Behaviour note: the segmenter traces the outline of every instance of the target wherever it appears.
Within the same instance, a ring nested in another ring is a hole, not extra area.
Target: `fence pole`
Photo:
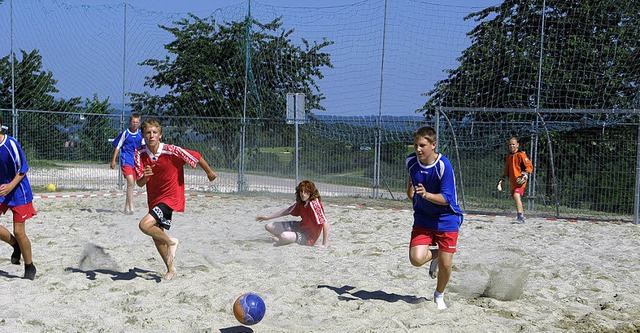
[[[244,90],[243,111],[243,115],[241,125],[241,135],[238,177],[237,184],[237,189],[238,193],[242,193],[246,190],[245,169],[246,124],[248,84],[251,63],[250,56],[250,48],[251,26],[252,22],[251,17],[251,1],[249,0],[248,3],[248,10],[245,21],[246,26],[245,37],[245,75]]]
[[[634,202],[634,212],[633,223],[638,224],[639,213],[640,199],[640,117],[637,125],[638,129],[638,133],[636,141],[636,172],[635,171],[636,176]]]
[[[128,125],[125,125],[125,107],[126,85],[126,53],[127,49],[126,45],[127,29],[127,4],[125,1],[124,5],[123,16],[123,51],[122,76],[123,74],[122,83],[122,101],[120,119],[120,134],[126,128],[128,128]],[[125,188],[124,177],[117,177],[118,181],[118,188],[123,189]]]
[[[12,111],[12,128],[11,132],[13,137],[17,140],[19,140],[18,135],[18,114],[15,105],[15,69],[14,65],[15,61],[14,42],[13,13],[13,0],[11,0],[10,5],[10,35],[11,63],[11,89]]]
[[[378,198],[379,194],[381,168],[382,130],[381,128],[382,124],[382,113],[384,72],[385,45],[386,37],[387,5],[389,3],[385,0],[385,7],[383,17],[383,27],[382,46],[381,59],[380,76],[379,99],[379,110],[378,117],[376,122],[377,128],[375,141],[374,158],[373,192],[372,194],[373,198]]]

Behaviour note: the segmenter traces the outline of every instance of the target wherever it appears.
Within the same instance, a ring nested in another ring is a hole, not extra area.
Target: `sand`
[[[512,224],[512,216],[467,215],[460,236],[458,253],[454,257],[454,271],[444,298],[450,308],[439,312],[432,300],[435,281],[428,277],[428,265],[418,268],[411,266],[407,255],[412,216],[409,202],[359,199],[324,198],[326,214],[332,226],[329,249],[294,245],[275,247],[256,216],[286,207],[294,198],[282,197],[190,194],[185,213],[175,213],[170,235],[180,240],[175,259],[177,274],[171,281],[162,280],[166,270],[149,237],[138,230],[138,223],[146,210],[146,195],[135,196],[136,213],[132,216],[123,215],[124,197],[119,193],[69,193],[55,198],[38,196],[33,203],[40,214],[26,223],[39,275],[32,281],[22,279],[23,267],[10,264],[11,247],[0,244],[0,332],[451,332],[640,332],[640,242],[639,225],[604,222],[551,220],[529,217],[525,225]],[[262,295],[268,309],[262,322],[252,326],[241,325],[233,315],[232,304],[239,295],[249,291]],[[3,216],[0,221],[11,230],[10,216]]]

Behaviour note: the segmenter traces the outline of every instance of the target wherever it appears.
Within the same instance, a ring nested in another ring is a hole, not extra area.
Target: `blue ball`
[[[237,298],[234,304],[233,309],[234,314],[237,320],[241,323],[247,325],[252,325],[256,324],[262,320],[264,316],[266,309],[265,303],[260,296],[254,293],[245,293]]]

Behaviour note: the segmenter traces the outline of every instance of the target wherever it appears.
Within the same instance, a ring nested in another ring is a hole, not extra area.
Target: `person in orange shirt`
[[[520,223],[525,223],[524,210],[521,198],[524,194],[525,188],[528,182],[529,177],[533,171],[533,164],[527,156],[525,152],[519,149],[519,143],[517,138],[513,137],[509,141],[509,152],[506,157],[506,161],[502,177],[499,181],[497,186],[499,191],[503,189],[505,179],[509,178],[510,182],[511,194],[516,205],[517,215],[516,221]]]

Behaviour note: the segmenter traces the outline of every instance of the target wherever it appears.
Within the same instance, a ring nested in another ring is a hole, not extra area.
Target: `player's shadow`
[[[317,288],[326,288],[335,292],[339,295],[337,299],[347,301],[360,299],[363,300],[369,300],[373,299],[386,301],[389,302],[394,302],[403,301],[412,304],[419,304],[428,300],[424,297],[418,297],[410,295],[400,295],[393,293],[388,293],[380,290],[374,291],[359,290],[354,292],[351,291],[357,288],[346,285],[341,287],[337,287],[326,285],[318,285]]]
[[[91,213],[115,213],[115,211],[110,209],[103,209],[97,208],[99,209],[87,208],[81,208],[80,211],[85,211]]]
[[[234,326],[232,327],[224,328],[220,329],[220,333],[251,333],[255,332],[251,328],[244,326]]]
[[[132,280],[136,278],[141,278],[147,280],[152,280],[158,283],[162,280],[160,276],[155,272],[134,267],[126,272],[121,272],[108,269],[82,270],[78,268],[68,267],[64,270],[75,273],[81,273],[86,274],[86,278],[90,280],[95,280],[98,274],[110,275],[112,280]]]
[[[0,271],[0,276],[8,278],[24,278],[21,276],[14,275],[5,271],[1,270]]]

